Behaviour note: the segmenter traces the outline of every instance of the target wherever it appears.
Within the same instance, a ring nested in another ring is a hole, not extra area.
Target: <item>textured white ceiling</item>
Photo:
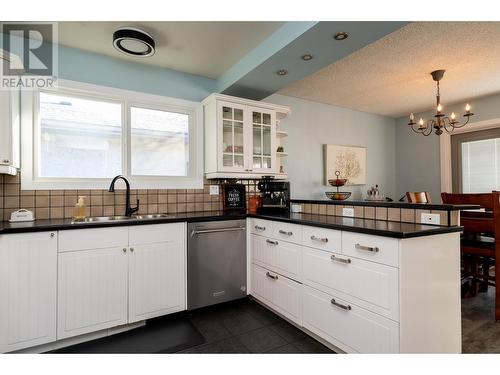
[[[216,78],[237,62],[267,37],[280,27],[285,22],[59,22],[58,40],[60,44],[131,61],[163,67],[212,78]],[[154,36],[157,51],[154,56],[146,58],[127,56],[115,50],[112,44],[112,34],[118,27],[131,26],[140,28]]]
[[[444,105],[465,101],[472,98],[500,92],[500,22],[414,22],[293,84],[279,91],[279,94],[287,95],[393,117],[405,116],[410,112],[418,112],[432,109],[435,104],[435,84],[429,73],[438,69],[446,69],[445,75],[441,83],[441,97]],[[339,43],[348,43],[348,40]]]

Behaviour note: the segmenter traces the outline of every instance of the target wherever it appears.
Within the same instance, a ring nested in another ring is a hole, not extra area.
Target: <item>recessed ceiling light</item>
[[[152,56],[155,52],[155,42],[151,35],[139,29],[131,27],[125,27],[117,30],[113,33],[113,44],[116,49],[121,52],[131,56],[144,57]]]
[[[338,32],[334,35],[334,39],[339,41],[347,39],[349,35],[347,34],[349,33],[343,32]]]
[[[302,60],[307,61],[309,61],[313,59],[313,55],[309,53],[307,53],[301,56]]]
[[[280,76],[284,76],[288,74],[288,71],[285,69],[281,69],[277,71],[276,74]]]

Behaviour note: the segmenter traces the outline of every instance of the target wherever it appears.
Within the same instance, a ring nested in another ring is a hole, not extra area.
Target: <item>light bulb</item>
[[[454,112],[452,112],[450,118],[451,116],[451,120],[455,120],[456,116]]]
[[[424,122],[423,118],[420,118],[419,123],[419,129],[421,129],[425,128],[424,123]]]
[[[438,104],[437,109],[438,112],[441,112],[442,110],[442,105],[440,104]]]
[[[414,114],[412,113],[410,113],[410,120],[413,121],[414,119]]]
[[[469,113],[471,109],[470,105],[467,103],[465,109],[466,112]]]

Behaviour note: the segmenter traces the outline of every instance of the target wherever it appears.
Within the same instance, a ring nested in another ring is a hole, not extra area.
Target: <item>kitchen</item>
[[[499,59],[490,39],[500,37],[499,22],[318,21],[185,22],[157,21],[60,21],[42,23],[1,22],[3,75],[17,77],[17,81],[4,81],[0,96],[0,353],[98,354],[286,354],[423,354],[498,353],[495,277],[495,253],[473,254],[463,243],[471,215],[492,215],[489,204],[471,200],[460,201],[456,195],[493,194],[496,189],[484,176],[466,172],[484,156],[464,134],[496,129],[499,82],[457,72],[460,66],[454,49],[444,49],[440,61],[426,61],[429,52],[460,40],[465,45],[460,57],[468,58],[475,47],[488,63],[474,61],[473,70],[493,71]],[[445,159],[448,142],[450,150],[462,149],[463,166],[455,166],[455,150]],[[50,75],[30,66],[35,58],[51,68]],[[27,87],[31,76],[39,76],[38,87]],[[490,37],[467,40],[470,33]],[[418,46],[421,53],[402,59]],[[477,188],[473,181],[485,178],[485,183]],[[496,152],[494,134],[490,139]]]

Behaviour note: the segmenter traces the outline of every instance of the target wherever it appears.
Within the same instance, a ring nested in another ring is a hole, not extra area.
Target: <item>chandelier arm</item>
[[[467,116],[466,115],[467,119],[463,124],[459,124],[454,126],[455,128],[459,128],[463,127],[469,123],[470,119],[471,116]]]
[[[432,132],[434,121],[435,120],[428,120],[426,129],[421,132],[425,136],[429,136]],[[428,131],[427,134],[425,130],[429,130]]]
[[[415,130],[414,125],[410,125],[411,128],[413,132],[415,132],[417,134],[421,134],[421,131]]]
[[[452,133],[455,128],[455,126],[451,124],[451,122],[449,118],[447,117],[445,117],[442,119],[443,123],[443,127],[444,129],[448,134],[452,134]],[[447,123],[448,121],[448,125]]]

